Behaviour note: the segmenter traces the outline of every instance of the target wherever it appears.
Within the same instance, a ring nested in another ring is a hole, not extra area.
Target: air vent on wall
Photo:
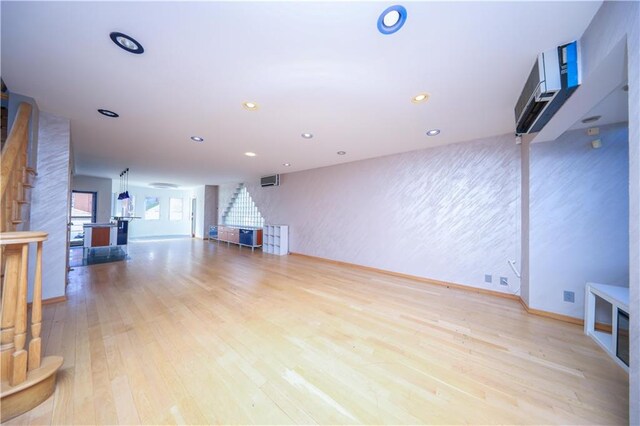
[[[275,186],[279,186],[279,174],[263,177],[261,179],[261,186],[264,187]]]

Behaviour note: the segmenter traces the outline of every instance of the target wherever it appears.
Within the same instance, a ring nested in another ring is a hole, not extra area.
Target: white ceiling
[[[129,166],[132,183],[169,182],[187,186],[224,183],[255,176],[301,170],[511,132],[514,128],[513,107],[538,52],[580,37],[602,2],[406,2],[408,17],[405,26],[394,35],[381,35],[375,26],[379,15],[391,2],[190,2],[81,2],[2,2],[2,76],[11,91],[35,98],[41,110],[70,118],[76,173],[115,178]],[[115,46],[108,36],[113,30],[127,33],[143,44],[146,53],[134,56]],[[410,97],[425,91],[432,95],[427,104],[413,105]],[[99,107],[119,112],[119,119],[109,119],[95,112]],[[260,104],[259,112],[245,111],[240,104],[249,100]],[[426,129],[442,129],[438,137],[425,137]],[[206,138],[204,144],[196,144],[188,138],[194,134]],[[310,141],[299,137],[303,131],[316,135]],[[259,154],[253,159],[243,155],[246,150]],[[340,150],[348,151],[346,156],[335,155]]]
[[[628,92],[622,88],[628,83],[625,82],[622,86],[618,87],[605,98],[569,129],[572,130],[585,128],[603,126],[608,124],[619,123],[628,121]],[[582,123],[582,119],[596,116],[602,117],[596,121],[588,123]]]

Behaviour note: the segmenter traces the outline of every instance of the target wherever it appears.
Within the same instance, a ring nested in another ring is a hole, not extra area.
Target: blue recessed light
[[[403,6],[399,5],[390,6],[390,7],[383,11],[378,20],[377,23],[378,30],[383,34],[392,34],[398,31],[404,24],[406,20],[407,16],[407,11]]]

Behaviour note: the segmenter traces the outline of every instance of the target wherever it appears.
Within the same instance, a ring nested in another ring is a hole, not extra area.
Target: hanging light
[[[123,173],[125,172],[121,172],[119,176],[120,176],[120,182],[119,189],[118,200],[122,200],[123,198]]]
[[[130,197],[128,190],[128,176],[129,168],[127,168],[125,172],[126,181],[125,188],[125,199],[129,199]]]
[[[129,168],[126,168],[120,175],[120,192],[118,196],[118,200],[122,200],[129,199],[130,197],[128,190],[128,176]]]

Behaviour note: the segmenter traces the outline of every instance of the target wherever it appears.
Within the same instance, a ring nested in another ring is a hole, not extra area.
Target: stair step
[[[29,182],[26,183],[22,183],[23,187],[26,188],[32,188],[35,186],[31,183],[27,183]]]
[[[16,200],[17,204],[29,204],[30,202],[26,200]]]
[[[35,176],[37,176],[37,173],[35,169],[31,167],[26,167],[25,170],[26,172],[31,174]]]
[[[14,219],[10,222],[13,224],[18,225],[16,224],[21,224],[23,221],[19,219]]]

